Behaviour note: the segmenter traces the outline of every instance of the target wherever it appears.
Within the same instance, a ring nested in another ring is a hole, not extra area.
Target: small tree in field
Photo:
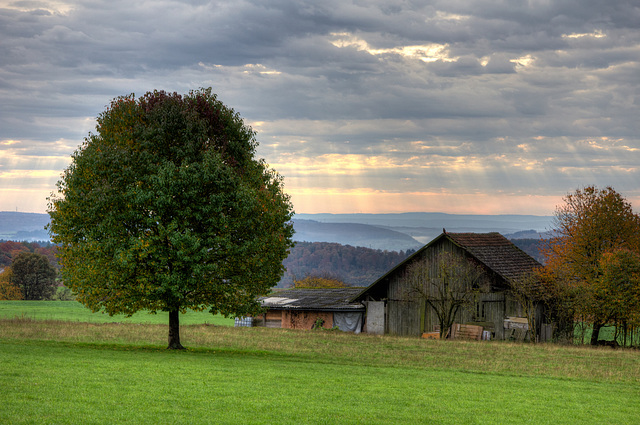
[[[32,253],[21,252],[13,261],[11,268],[12,278],[13,283],[21,290],[23,299],[28,300],[43,300],[50,299],[55,292],[57,286],[56,281],[56,271],[54,267],[50,265],[49,260],[43,255]]]
[[[255,297],[267,293],[279,280],[283,272],[282,262],[292,244],[292,210],[288,196],[283,193],[281,178],[262,161],[255,158],[255,134],[234,111],[221,103],[208,88],[184,96],[157,91],[150,92],[136,100],[133,95],[118,98],[98,117],[97,134],[91,134],[73,155],[71,164],[58,184],[59,194],[51,197],[50,208],[52,240],[59,245],[58,251],[65,285],[74,291],[78,300],[95,311],[103,310],[110,314],[124,313],[130,315],[140,310],[169,312],[169,348],[180,349],[179,315],[187,309],[204,310],[229,316],[244,316],[256,313],[261,308]]]
[[[408,266],[405,277],[408,283],[409,295],[428,304],[434,310],[439,322],[441,338],[445,337],[448,330],[454,322],[457,313],[461,308],[471,305],[476,294],[479,293],[484,274],[484,270],[469,260],[448,252],[441,252],[432,259],[428,258],[421,259]]]
[[[0,300],[19,300],[23,299],[21,289],[13,283],[13,273],[10,267],[5,267],[3,271],[0,274]]]

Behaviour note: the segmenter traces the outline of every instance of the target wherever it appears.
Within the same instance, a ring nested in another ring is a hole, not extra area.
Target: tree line
[[[24,241],[20,242],[16,241],[0,240],[0,269],[11,265],[12,261],[20,252],[35,253],[45,256],[53,267],[60,268],[56,257],[57,247],[50,242],[45,241],[33,242],[28,242]]]

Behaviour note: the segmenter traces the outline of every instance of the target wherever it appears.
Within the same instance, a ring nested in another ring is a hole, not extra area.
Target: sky
[[[157,89],[181,93],[209,86],[222,102],[236,110],[257,133],[258,155],[284,177],[284,186],[297,213],[390,213],[420,211],[465,214],[519,214],[552,215],[566,194],[588,185],[611,186],[638,208],[640,201],[640,2],[628,0],[443,0],[439,1],[383,0],[240,0],[220,1],[176,0],[0,1],[0,211],[46,212],[47,199],[83,138],[95,129],[95,119],[115,97]]]

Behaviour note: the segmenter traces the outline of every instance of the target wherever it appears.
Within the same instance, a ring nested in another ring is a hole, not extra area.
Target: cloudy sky
[[[443,0],[439,1],[383,0],[237,0],[221,1],[175,0],[0,1],[0,211],[46,212],[47,199],[72,153],[95,126],[95,118],[115,96],[158,89],[183,93],[210,85],[224,103],[236,110],[258,133],[259,155],[283,175],[297,213],[319,213],[436,211],[452,213],[524,214],[551,215],[563,196],[585,185],[612,186],[640,209],[640,4],[634,0]]]

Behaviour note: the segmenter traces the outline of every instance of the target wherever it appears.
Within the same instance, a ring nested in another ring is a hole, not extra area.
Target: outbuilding
[[[363,288],[348,288],[296,289],[280,290],[266,297],[261,297],[259,300],[266,309],[266,313],[253,318],[253,325],[278,328],[299,329],[311,329],[318,326],[329,329],[336,327],[343,331],[361,333],[364,320],[365,306],[359,302],[350,301],[361,292]]]

